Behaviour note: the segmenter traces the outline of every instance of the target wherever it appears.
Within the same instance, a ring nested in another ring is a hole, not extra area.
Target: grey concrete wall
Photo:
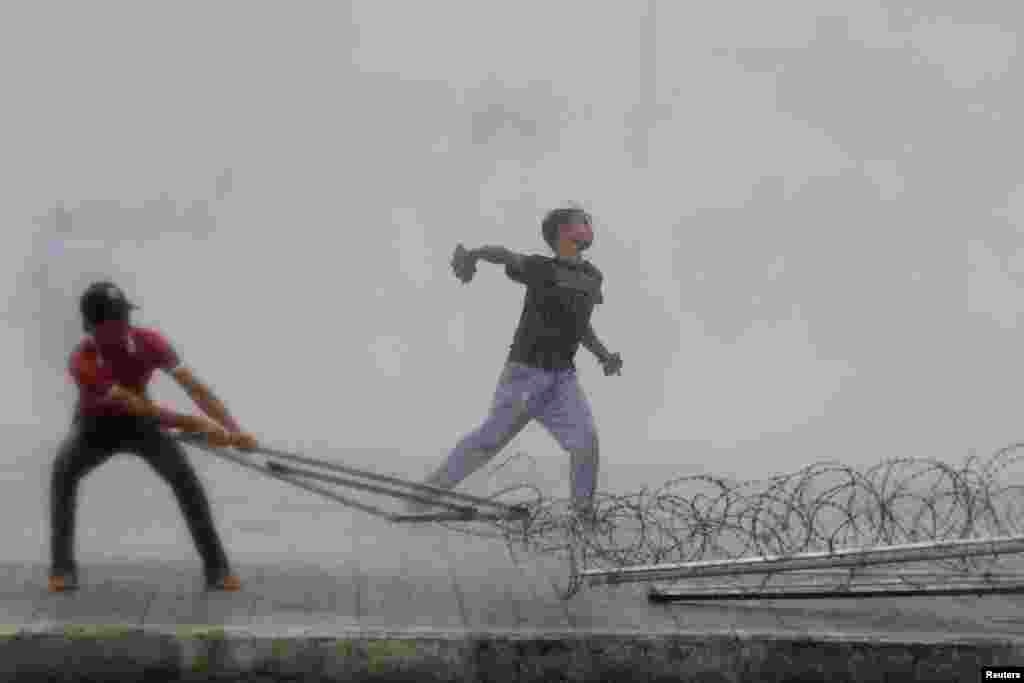
[[[545,637],[514,637],[489,634],[415,637],[407,635],[354,633],[350,638],[309,636],[265,638],[219,632],[201,634],[118,631],[105,632],[72,631],[62,634],[6,636],[0,644],[0,669],[5,680],[33,681],[52,674],[110,680],[199,680],[203,679],[261,681],[307,680],[360,682],[379,681],[457,682],[645,681],[794,683],[798,681],[974,681],[983,666],[1020,664],[1024,657],[1024,646],[1019,642],[949,643],[772,639],[764,636],[601,636],[553,633]]]

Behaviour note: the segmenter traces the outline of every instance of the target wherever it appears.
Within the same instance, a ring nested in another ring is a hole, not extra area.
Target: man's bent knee
[[[575,452],[588,453],[593,452],[596,459],[599,448],[597,434],[595,430],[586,428],[582,428],[561,434],[559,440],[563,449],[571,453]]]

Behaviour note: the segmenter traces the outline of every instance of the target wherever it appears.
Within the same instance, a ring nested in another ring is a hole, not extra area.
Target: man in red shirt
[[[131,452],[141,457],[171,486],[203,562],[207,589],[239,590],[241,581],[233,574],[216,529],[205,492],[181,445],[161,428],[173,428],[205,434],[212,445],[254,449],[258,443],[240,428],[211,390],[186,367],[165,337],[155,329],[135,327],[130,323],[130,311],[136,308],[112,282],[98,282],[89,286],[79,301],[86,336],[70,355],[69,370],[79,392],[72,430],[59,449],[53,471],[51,486],[51,557],[50,590],[58,592],[78,588],[78,574],[74,554],[75,517],[78,486],[82,478],[117,452]],[[157,369],[170,374],[208,417],[178,414],[154,404],[147,395],[147,385]]]

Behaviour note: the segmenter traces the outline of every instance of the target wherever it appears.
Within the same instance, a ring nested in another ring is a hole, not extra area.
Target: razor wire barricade
[[[538,487],[525,483],[503,489],[487,497],[471,496],[277,451],[261,450],[268,463],[259,466],[244,454],[209,447],[198,437],[181,437],[216,454],[360,510],[399,522],[435,522],[455,532],[504,540],[513,555],[517,549],[558,557],[567,563],[566,578],[558,587],[564,599],[572,598],[585,585],[647,583],[653,601],[818,598],[1001,593],[1024,593],[1024,536],[1020,532],[1024,484],[1007,482],[1012,466],[1024,463],[1024,444],[1013,444],[986,458],[971,456],[959,467],[931,458],[897,458],[863,469],[826,461],[764,480],[739,482],[706,474],[676,478],[657,489],[628,494],[599,494],[596,499],[597,527],[589,532],[571,511],[569,500],[542,495]],[[312,485],[310,479],[433,504],[447,512],[427,515],[393,514]],[[371,480],[370,484],[336,476],[335,472]],[[328,469],[330,476],[314,472],[307,467]]]

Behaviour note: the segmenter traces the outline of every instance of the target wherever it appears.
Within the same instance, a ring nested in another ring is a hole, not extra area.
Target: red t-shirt
[[[113,385],[117,384],[145,395],[147,385],[157,369],[170,372],[181,365],[180,357],[165,337],[155,329],[127,327],[122,344],[106,345],[101,355],[99,344],[91,337],[84,339],[71,354],[69,362],[69,371],[79,390],[77,412],[83,416],[113,416],[129,414],[128,409],[119,402],[105,397]]]

